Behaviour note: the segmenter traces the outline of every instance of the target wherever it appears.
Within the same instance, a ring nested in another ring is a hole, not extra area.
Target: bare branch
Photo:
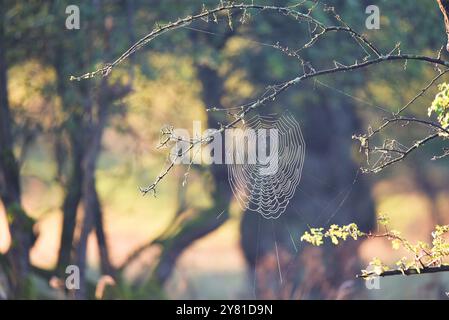
[[[309,15],[295,10],[291,7],[271,6],[248,4],[223,4],[214,9],[208,10],[204,8],[202,12],[198,14],[180,19],[172,23],[169,23],[163,26],[159,26],[143,37],[139,40],[114,61],[106,64],[102,67],[92,72],[87,73],[80,76],[71,76],[69,80],[77,80],[77,81],[94,77],[98,75],[106,76],[109,75],[113,68],[129,57],[132,54],[150,42],[157,37],[169,31],[184,27],[197,20],[204,19],[211,16],[214,16],[218,13],[233,10],[244,10],[253,9],[263,11],[272,11],[291,16],[297,19],[301,19],[305,21],[313,23],[321,29],[326,31],[326,27],[320,22]],[[327,30],[331,32],[336,30]]]
[[[401,155],[385,161],[378,165],[374,166],[374,168],[362,168],[362,172],[367,173],[371,172],[372,173],[377,173],[389,166],[395,163],[399,162],[403,160],[414,151],[422,146],[428,142],[438,137],[439,137],[439,133],[434,133],[420,140],[415,142],[411,147],[404,151],[398,150],[400,149],[389,150],[389,152],[398,153]],[[369,151],[377,151],[374,149],[369,149]],[[377,150],[383,150],[381,148]]]
[[[289,88],[298,84],[306,80],[325,75],[342,72],[352,71],[388,61],[394,61],[415,60],[434,64],[443,65],[449,67],[449,63],[439,59],[425,56],[403,54],[403,55],[384,56],[361,63],[357,63],[347,66],[338,66],[333,68],[306,73],[284,83],[278,87],[273,89],[273,93],[257,100],[252,103],[243,105],[239,107],[242,111],[236,114],[236,119],[223,126],[212,134],[204,138],[194,142],[192,142],[186,153],[193,149],[194,146],[198,144],[203,144],[209,141],[213,134],[221,133],[225,130],[233,127],[244,119],[244,118],[249,112],[262,106],[268,102],[275,100],[276,97]],[[154,191],[159,182],[166,176],[173,167],[178,159],[177,156],[156,179],[151,185],[140,189],[142,193],[146,194],[151,191]],[[414,146],[406,153],[410,153],[417,148],[429,140],[425,139]],[[403,159],[407,155],[405,155],[400,158],[388,163],[390,165]],[[432,139],[438,137],[437,133]],[[384,168],[386,166],[382,166],[380,169]]]
[[[449,130],[438,124],[430,121],[407,117],[398,117],[402,113],[420,98],[444,75],[449,72],[448,67],[445,70],[441,71],[417,94],[407,103],[395,113],[393,113],[393,118],[387,119],[375,130],[370,130],[367,134],[361,135],[354,135],[353,139],[360,141],[360,147],[361,151],[364,151],[367,158],[367,162],[369,165],[370,154],[377,153],[383,153],[382,157],[378,159],[378,160],[372,168],[363,168],[362,172],[368,172],[377,173],[390,165],[401,161],[414,151],[430,140],[439,137],[441,133],[449,134]],[[373,137],[381,132],[393,123],[403,123],[407,124],[412,123],[418,123],[427,126],[432,129],[436,129],[439,133],[433,134],[417,142],[411,147],[405,150],[397,148],[386,148],[385,145],[390,145],[395,141],[384,140],[382,147],[371,147]],[[432,158],[435,160],[444,157],[444,155]],[[396,154],[396,156],[391,154],[391,153]]]
[[[132,54],[159,36],[169,31],[184,27],[197,20],[206,20],[210,17],[216,18],[216,14],[222,12],[227,13],[230,20],[230,11],[249,10],[270,11],[288,16],[300,21],[305,21],[314,25],[314,29],[310,41],[296,51],[292,51],[277,44],[273,46],[290,56],[294,56],[301,61],[304,70],[303,74],[283,83],[270,87],[271,93],[266,93],[254,101],[236,107],[237,113],[229,113],[234,118],[227,125],[223,125],[212,134],[194,141],[188,141],[189,147],[181,154],[174,155],[167,166],[157,177],[153,183],[146,187],[140,189],[142,193],[146,194],[151,191],[155,193],[156,187],[160,182],[172,169],[178,160],[183,157],[199,144],[208,144],[211,140],[213,134],[220,133],[244,120],[245,116],[250,112],[273,100],[279,95],[288,89],[306,80],[331,74],[358,70],[377,64],[395,61],[405,62],[412,60],[431,64],[437,67],[445,67],[444,71],[440,70],[439,74],[410,101],[393,115],[394,119],[386,122],[376,130],[366,135],[353,137],[361,141],[361,149],[367,151],[367,157],[370,151],[389,153],[395,153],[400,155],[387,160],[373,169],[364,170],[367,172],[377,172],[389,165],[402,160],[412,152],[427,142],[439,136],[437,132],[417,142],[411,147],[406,150],[402,150],[386,146],[374,148],[369,148],[369,139],[393,122],[406,121],[397,116],[425,94],[428,90],[441,77],[449,71],[449,62],[442,60],[440,54],[436,57],[408,54],[401,54],[398,43],[388,54],[382,54],[380,50],[364,36],[353,29],[330,7],[326,7],[325,11],[331,12],[341,25],[337,26],[328,26],[311,16],[314,6],[305,13],[295,10],[296,6],[288,7],[256,5],[252,4],[239,4],[223,3],[219,6],[210,10],[203,8],[202,12],[156,28],[139,40],[114,61],[94,71],[78,76],[71,76],[72,80],[79,80],[91,78],[98,75],[108,76],[113,68],[126,59]],[[344,65],[334,60],[334,68],[315,70],[309,62],[305,61],[299,56],[298,52],[310,47],[326,34],[331,32],[339,32],[348,33],[367,54],[362,63],[357,61],[349,65]],[[166,146],[172,141],[185,142],[182,138],[168,135],[160,146]],[[432,123],[426,123],[441,132],[446,130]],[[424,121],[415,119],[407,121],[422,122]],[[212,111],[219,111],[223,109],[213,108]],[[373,53],[375,58],[369,59]]]

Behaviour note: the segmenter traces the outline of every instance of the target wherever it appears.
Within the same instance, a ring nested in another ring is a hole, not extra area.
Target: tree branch
[[[437,0],[438,3],[441,11],[444,17],[444,21],[445,25],[446,33],[448,37],[448,42],[446,48],[447,51],[449,51],[449,0]]]
[[[416,275],[433,273],[444,272],[449,272],[449,265],[441,265],[443,266],[435,267],[425,267],[421,268],[418,272],[416,269],[400,270],[390,270],[383,272],[379,275],[373,272],[365,274],[359,274],[355,276],[358,278],[363,278],[365,279],[374,276],[385,277],[389,276],[402,275]]]
[[[143,37],[134,44],[119,57],[111,63],[108,63],[104,66],[92,72],[87,73],[80,76],[71,76],[69,80],[75,80],[79,81],[83,79],[88,79],[100,75],[105,76],[109,75],[113,68],[127,58],[132,54],[150,42],[155,38],[169,31],[177,29],[188,25],[194,21],[206,18],[210,16],[216,17],[216,14],[224,11],[235,10],[243,10],[254,9],[262,11],[264,10],[277,12],[310,22],[318,26],[323,30],[327,29],[323,24],[309,15],[300,12],[288,7],[256,5],[238,4],[230,4],[226,5],[222,4],[216,8],[209,10],[205,9],[200,13],[192,16],[188,16],[175,22],[167,24],[163,26],[159,26],[148,34]],[[335,29],[327,31],[336,31]],[[350,32],[349,30],[345,30],[346,32]]]
[[[189,148],[182,154],[177,154],[157,177],[153,183],[140,189],[143,194],[155,191],[156,187],[160,182],[173,168],[177,161],[192,150],[196,144],[208,144],[212,139],[212,135],[221,133],[225,130],[233,127],[241,121],[248,113],[272,100],[289,88],[300,83],[305,80],[321,76],[337,73],[358,70],[369,66],[392,61],[404,61],[413,60],[445,67],[445,71],[440,71],[439,75],[432,80],[430,84],[426,87],[406,105],[399,110],[395,116],[403,111],[420,97],[444,74],[449,71],[449,63],[441,59],[441,50],[437,57],[408,54],[401,54],[398,45],[388,54],[382,54],[380,50],[364,36],[357,32],[345,23],[333,8],[326,7],[325,11],[331,12],[341,24],[340,26],[328,26],[311,16],[312,8],[306,14],[289,7],[241,4],[222,4],[216,8],[210,10],[203,8],[201,13],[187,17],[154,29],[139,40],[114,61],[94,71],[78,76],[71,76],[71,80],[78,80],[87,79],[99,75],[108,76],[113,68],[141,48],[160,35],[172,30],[188,25],[194,21],[211,17],[216,18],[216,14],[227,11],[255,9],[261,11],[272,11],[292,17],[298,20],[305,21],[314,25],[316,29],[312,32],[311,39],[303,47],[291,54],[300,60],[303,66],[309,66],[302,75],[276,86],[272,87],[274,91],[268,95],[264,95],[255,101],[236,107],[240,111],[232,115],[235,119],[214,132],[203,138],[190,142]],[[350,34],[365,51],[367,55],[361,63],[357,61],[350,65],[344,65],[333,60],[335,67],[316,71],[312,66],[298,55],[299,51],[311,47],[320,37],[329,32],[342,32]],[[398,157],[378,168],[381,169],[404,158],[411,152],[428,141],[436,138],[438,134],[424,138]],[[170,136],[165,144],[175,141],[182,141],[181,137]],[[445,5],[449,0],[441,0],[439,5]],[[371,55],[366,49],[374,53],[375,58],[369,59]],[[288,50],[278,46],[272,46],[283,51]],[[384,128],[380,127],[377,132]]]

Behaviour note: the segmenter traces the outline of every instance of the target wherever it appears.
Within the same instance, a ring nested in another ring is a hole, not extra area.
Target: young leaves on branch
[[[434,100],[431,105],[428,109],[428,114],[430,118],[432,113],[436,113],[438,121],[443,128],[447,128],[449,125],[449,85],[445,82],[438,85],[439,93],[436,95]]]
[[[448,240],[449,232],[449,225],[436,225],[435,229],[432,233],[432,243],[427,243],[419,240],[415,245],[406,239],[398,230],[388,230],[389,218],[382,214],[378,219],[378,223],[384,227],[385,232],[380,234],[366,233],[359,230],[358,226],[354,222],[348,225],[340,226],[334,224],[330,226],[328,230],[324,232],[324,228],[311,228],[302,235],[301,240],[316,246],[322,245],[326,239],[330,239],[334,245],[338,245],[341,241],[345,241],[350,238],[357,240],[360,238],[384,238],[391,242],[392,248],[396,250],[402,249],[408,254],[400,259],[395,263],[395,267],[390,267],[385,264],[378,258],[373,258],[366,270],[361,270],[361,277],[367,279],[376,276],[403,275],[427,273],[449,271],[449,265],[446,260],[449,258],[449,244]]]

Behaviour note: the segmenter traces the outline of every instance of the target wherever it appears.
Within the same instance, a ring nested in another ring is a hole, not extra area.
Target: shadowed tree
[[[7,56],[7,43],[5,35],[6,15],[6,5],[4,0],[0,1],[0,198],[5,208],[9,225],[9,229],[11,236],[11,246],[6,255],[0,257],[2,265],[6,272],[9,283],[12,298],[19,298],[26,297],[30,294],[29,274],[30,270],[29,251],[34,243],[35,239],[32,229],[34,222],[25,212],[22,206],[19,165],[13,151],[14,143],[12,132],[12,119],[8,99],[8,94],[7,73],[8,69]]]
[[[329,30],[329,39],[318,38],[319,47],[306,50],[299,59],[287,49],[297,48],[314,33],[306,22],[300,27],[285,14],[289,9],[276,10],[277,15],[257,14],[251,28],[236,23],[245,13],[218,14],[220,22],[218,28],[211,22],[194,25],[182,36],[168,39],[169,45],[161,49],[193,58],[197,78],[202,86],[201,98],[206,107],[231,107],[230,101],[251,99],[253,93],[240,95],[225,85],[234,75],[245,73],[244,80],[262,93],[267,85],[287,80],[304,73],[306,78],[297,80],[301,85],[283,94],[263,103],[260,112],[282,111],[286,107],[301,121],[308,148],[302,182],[286,213],[276,222],[262,220],[258,214],[245,211],[241,225],[241,242],[255,285],[256,297],[287,298],[347,298],[351,285],[346,282],[358,269],[357,244],[346,244],[336,250],[298,248],[297,240],[308,224],[348,223],[354,221],[365,230],[371,229],[374,218],[373,205],[369,195],[369,185],[356,174],[359,166],[353,156],[351,136],[362,128],[354,99],[348,101],[348,95],[331,94],[322,82],[302,81],[313,77],[315,70],[336,67],[328,73],[358,70],[367,58],[372,65],[391,60],[409,61],[394,50],[383,57],[360,37],[344,27]],[[55,156],[58,166],[58,178],[65,190],[63,225],[57,268],[58,275],[62,275],[67,265],[76,262],[81,269],[83,290],[77,293],[78,298],[88,298],[86,275],[87,241],[91,232],[95,230],[103,274],[115,274],[110,262],[95,174],[104,131],[112,114],[125,108],[120,101],[131,91],[131,84],[112,78],[68,83],[69,75],[94,68],[98,62],[111,60],[127,48],[133,10],[131,1],[108,2],[96,0],[81,4],[83,32],[69,31],[63,28],[31,28],[17,29],[15,33],[23,35],[22,42],[36,44],[11,55],[5,41],[4,18],[6,8],[17,8],[16,23],[24,16],[33,18],[33,11],[63,27],[66,2],[31,1],[28,7],[1,2],[2,26],[0,42],[0,195],[7,212],[13,243],[6,257],[1,257],[3,268],[10,271],[9,280],[15,296],[24,295],[30,266],[28,254],[34,240],[32,229],[33,221],[27,217],[21,206],[19,167],[14,152],[13,122],[8,103],[7,80],[8,56],[13,56],[16,64],[31,56],[56,70],[56,88],[65,116],[64,122],[54,128]],[[226,166],[213,165],[208,170],[210,185],[206,188],[214,201],[209,209],[192,211],[180,206],[172,226],[152,243],[160,245],[161,252],[147,285],[161,287],[168,280],[180,255],[195,241],[215,230],[227,220],[232,194],[228,183]],[[179,8],[188,14],[198,10],[198,4],[178,5],[153,2],[149,10],[139,6],[140,16],[158,17],[162,20],[173,17]],[[366,2],[335,1],[338,12],[361,25]],[[343,78],[338,82],[338,88],[363,90],[367,74],[362,72],[351,79]],[[212,128],[233,119],[225,113],[208,113],[208,126]],[[446,63],[438,57],[413,58],[446,67]],[[401,7],[404,12],[415,12],[422,4],[406,3]],[[316,14],[325,22],[338,20],[338,16],[321,12]],[[447,1],[440,0],[440,5],[447,25]],[[427,38],[425,44],[440,43],[437,33]],[[411,46],[424,43],[423,37],[412,37]],[[228,44],[238,53],[224,58]],[[323,77],[323,82],[337,86],[331,77]],[[430,14],[424,17],[422,27],[427,26]],[[352,37],[362,42],[361,48],[354,42]],[[417,78],[422,74],[411,66]],[[337,53],[339,61],[330,61]],[[364,55],[372,49],[370,58]],[[77,212],[83,212],[83,217],[77,217]],[[238,42],[239,37],[246,41]]]

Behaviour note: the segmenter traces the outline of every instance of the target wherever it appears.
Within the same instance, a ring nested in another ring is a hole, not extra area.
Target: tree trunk
[[[84,211],[84,215],[82,223],[80,236],[77,244],[76,255],[77,264],[80,270],[81,289],[76,292],[76,297],[80,299],[86,298],[86,269],[87,247],[88,237],[93,228],[95,228],[100,255],[102,272],[109,275],[113,275],[114,271],[109,259],[108,248],[104,231],[101,207],[96,187],[95,173],[97,160],[101,150],[101,143],[105,127],[109,118],[112,104],[126,96],[131,90],[131,84],[123,85],[118,82],[113,84],[109,84],[107,79],[102,79],[96,101],[86,106],[87,121],[86,128],[87,133],[85,137],[87,145],[82,163],[83,178],[82,189],[82,195]],[[91,110],[95,105],[97,109],[97,113]]]
[[[94,186],[92,198],[94,202],[93,205],[95,224],[95,230],[100,259],[101,271],[103,275],[109,275],[114,276],[114,269],[110,261],[109,251],[108,247],[107,240],[104,228],[103,214],[100,201],[95,185],[95,176],[93,184]]]
[[[76,224],[77,210],[81,200],[81,189],[83,178],[83,174],[81,166],[82,158],[82,147],[76,142],[79,138],[73,136],[70,138],[71,144],[72,156],[71,163],[72,161],[72,166],[69,180],[66,187],[66,193],[63,204],[63,216],[62,231],[59,250],[57,267],[57,271],[60,275],[64,274],[66,267],[71,264],[71,259],[73,248],[74,233]]]
[[[35,240],[32,232],[33,220],[28,217],[21,206],[21,194],[19,170],[18,164],[13,152],[13,139],[11,131],[11,118],[8,99],[7,82],[6,45],[4,27],[6,6],[3,0],[0,3],[0,196],[5,208],[9,223],[9,228],[12,240],[11,247],[7,253],[10,269],[8,274],[12,293],[12,298],[24,298],[28,293],[29,286],[28,279],[30,265],[29,256],[29,251]]]
[[[245,212],[241,226],[242,246],[249,265],[251,278],[254,283],[254,293],[256,298],[284,299],[299,298],[324,299],[347,298],[350,291],[356,293],[355,275],[360,269],[357,253],[358,242],[346,242],[337,247],[326,244],[319,248],[305,247],[298,239],[309,227],[327,227],[331,224],[345,224],[356,222],[362,230],[371,230],[375,220],[374,207],[367,184],[359,177],[354,185],[358,165],[351,157],[352,142],[351,136],[360,129],[360,123],[355,113],[354,106],[333,96],[330,98],[322,98],[319,103],[307,104],[307,111],[301,113],[304,118],[297,118],[301,124],[305,124],[302,129],[306,143],[306,157],[301,180],[294,196],[286,210],[277,221],[263,219],[257,212]],[[325,93],[318,90],[314,94],[321,97],[326,97]]]
[[[87,255],[87,244],[89,235],[94,226],[98,209],[98,198],[96,197],[95,176],[96,163],[98,155],[100,151],[102,134],[104,122],[100,125],[90,125],[88,135],[90,142],[86,149],[82,163],[83,178],[82,187],[82,194],[84,214],[81,226],[81,232],[78,240],[76,252],[76,261],[80,271],[80,289],[75,292],[75,296],[79,299],[83,299],[87,298],[87,283],[86,279]]]
[[[229,217],[228,209],[232,198],[232,193],[228,183],[226,166],[222,165],[213,165],[210,170],[212,178],[212,197],[214,201],[212,208],[198,212],[193,219],[189,220],[183,225],[181,230],[161,241],[162,247],[162,252],[155,270],[154,279],[160,287],[167,281],[171,274],[178,258],[185,249],[195,241],[215,230],[221,226]],[[203,85],[202,96],[203,101],[206,106],[220,106],[223,93],[223,79],[219,76],[217,71],[209,66],[205,65],[197,65],[198,78]],[[208,128],[216,128],[219,120],[213,114],[209,114],[208,123]]]
[[[65,48],[63,38],[57,35],[58,42],[55,51],[53,63],[56,73],[56,84],[57,92],[61,100],[63,110],[69,115],[67,124],[60,131],[66,131],[69,143],[67,147],[55,148],[55,156],[58,167],[58,172],[61,176],[64,167],[67,161],[69,162],[69,168],[68,181],[60,180],[65,190],[65,195],[62,207],[63,215],[62,230],[56,268],[56,272],[60,277],[65,276],[65,270],[72,262],[74,234],[76,223],[77,212],[81,199],[81,191],[83,178],[83,174],[81,165],[84,152],[84,134],[82,116],[76,110],[77,101],[73,101],[73,97],[67,97],[67,80],[69,76],[66,68],[67,62],[70,58]],[[84,83],[80,90],[80,95],[87,96],[89,93]],[[58,146],[65,144],[59,140],[56,144]],[[60,134],[56,134],[55,139],[61,139]],[[58,5],[54,10],[59,10],[61,9]],[[71,157],[67,159],[67,154]]]

